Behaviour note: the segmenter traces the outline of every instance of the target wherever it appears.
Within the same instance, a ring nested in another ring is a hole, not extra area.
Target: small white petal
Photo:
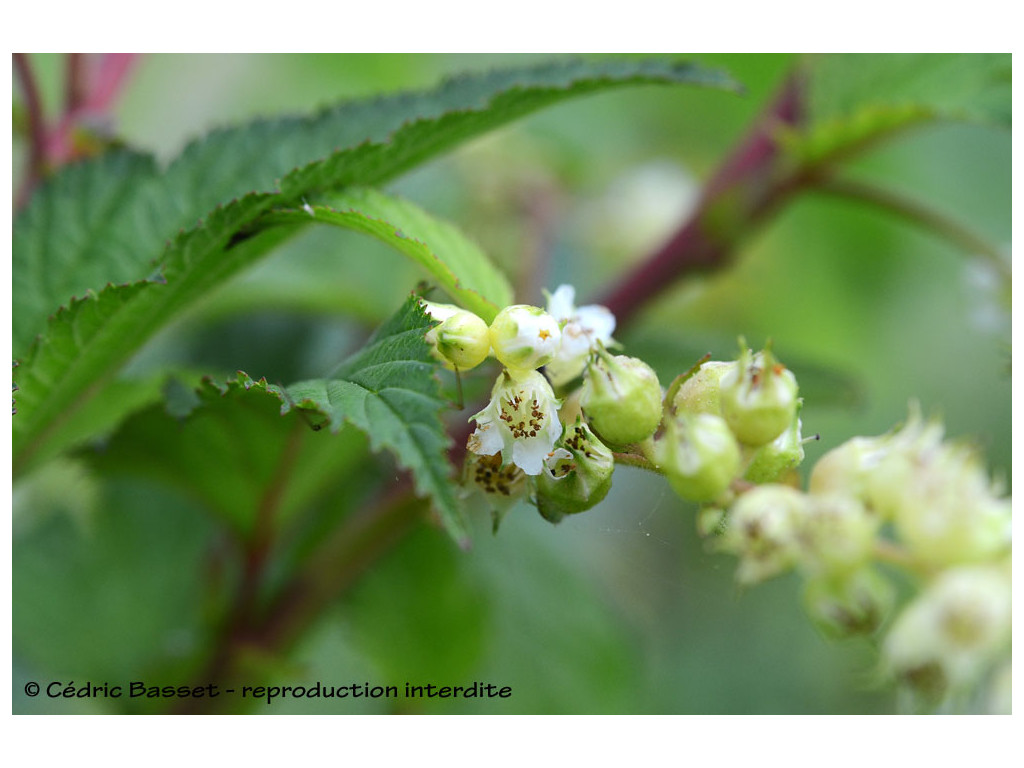
[[[544,461],[548,453],[541,441],[517,441],[513,446],[513,462],[521,468],[525,474],[533,476],[541,473],[544,466]]]
[[[570,285],[561,285],[553,294],[549,295],[548,312],[563,325],[561,342],[555,358],[546,368],[547,375],[555,385],[563,385],[582,373],[591,350],[596,348],[598,341],[607,346],[612,341],[611,335],[615,328],[615,318],[605,306],[589,305],[578,308],[574,306],[575,290]]]
[[[571,285],[563,284],[558,287],[553,294],[549,295],[548,300],[547,311],[560,323],[564,323],[569,321],[575,313],[575,290]]]
[[[504,444],[500,430],[493,419],[479,418],[477,422],[477,427],[470,437],[468,444],[472,452],[482,455],[492,455],[504,449]]]
[[[611,340],[611,336],[615,329],[616,325],[615,317],[607,307],[600,305],[587,305],[577,309],[576,316],[576,322],[590,334],[593,340],[598,340],[607,345]]]

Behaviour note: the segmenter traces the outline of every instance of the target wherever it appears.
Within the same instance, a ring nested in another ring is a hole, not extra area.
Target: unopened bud
[[[813,575],[848,573],[860,567],[870,560],[880,522],[857,498],[841,494],[830,494],[822,496],[812,495],[806,497],[808,501],[807,513],[800,528],[801,554],[801,569]]]
[[[721,540],[723,549],[737,555],[740,561],[736,576],[740,583],[753,584],[782,573],[798,563],[801,553],[799,533],[807,514],[808,499],[801,492],[788,486],[768,484],[754,487],[739,497],[729,512],[727,529]]]
[[[740,473],[741,461],[740,447],[722,417],[709,414],[696,414],[678,413],[666,420],[665,433],[655,440],[650,452],[650,459],[663,470],[673,490],[685,499],[698,502],[715,501]]]
[[[835,638],[870,635],[878,629],[893,607],[895,595],[892,585],[875,569],[864,568],[838,576],[828,576],[810,579],[804,589],[804,605],[814,624],[826,635]]]
[[[590,509],[604,499],[611,486],[614,463],[613,454],[593,433],[583,421],[578,418],[575,425],[567,428],[565,436],[547,463],[547,471],[536,477],[536,502],[541,515],[552,522],[557,522],[566,515],[579,513]]]
[[[1009,652],[1011,629],[1011,588],[1008,568],[1000,566],[957,567],[943,572],[897,618],[883,645],[883,659],[889,671],[910,687],[932,695],[945,694],[947,687],[960,688],[974,684],[1002,654]]]
[[[721,407],[723,415],[739,441],[747,445],[760,446],[770,442],[779,436],[792,422],[796,415],[798,400],[798,386],[794,375],[774,359],[769,348],[755,355],[748,349],[744,348],[737,366],[725,374],[721,381]]]
[[[771,442],[755,450],[744,474],[745,479],[754,483],[764,483],[780,481],[804,460],[803,439],[801,433],[802,421],[796,416],[789,428]]]
[[[501,310],[490,325],[490,342],[496,358],[507,368],[512,376],[516,378],[540,368],[553,360],[559,349],[561,340],[561,331],[557,322],[549,313],[537,307],[526,305],[512,305]]]
[[[468,370],[475,367],[485,360],[490,350],[490,336],[487,324],[478,316],[471,312],[449,304],[442,304],[421,300],[424,310],[434,319],[441,322],[426,333],[426,339],[431,344],[434,355],[449,368]]]
[[[645,363],[637,358],[611,355],[599,346],[596,359],[589,365],[580,399],[581,405],[594,431],[604,440],[612,444],[623,445],[639,442],[651,436],[656,430],[662,419],[662,393],[656,373]]]
[[[879,437],[855,437],[828,452],[817,461],[810,475],[808,489],[811,494],[844,493],[867,501],[867,480],[869,473],[879,466],[887,452]]]
[[[926,562],[939,566],[986,561],[1009,551],[1011,544],[1011,501],[1007,498],[998,498],[977,456],[967,449],[945,444],[926,455],[917,454],[908,457],[896,452],[887,457],[881,470],[869,480],[869,492],[876,505],[891,514],[897,534],[915,556]],[[885,472],[892,465],[899,465],[897,470]]]
[[[707,413],[721,416],[721,398],[720,387],[722,378],[738,366],[737,361],[709,361],[703,363],[693,375],[680,385],[673,399],[673,407],[678,411],[690,413]]]

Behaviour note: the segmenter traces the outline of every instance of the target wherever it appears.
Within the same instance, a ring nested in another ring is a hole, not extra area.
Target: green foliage
[[[806,76],[809,82],[806,124],[792,140],[790,149],[806,162],[817,164],[832,162],[888,135],[918,124],[943,120],[962,121],[1005,127],[1010,125],[1009,103],[1011,62],[1009,54],[889,54],[879,55],[849,54],[831,54],[811,57],[806,66]]]
[[[372,189],[353,189],[332,200],[331,207],[311,206],[302,210],[283,210],[271,212],[260,220],[260,226],[273,226],[283,224],[305,224],[311,220],[367,234],[391,246],[423,267],[453,299],[489,322],[499,309],[513,302],[512,289],[505,275],[496,269],[479,247],[452,225],[434,218],[412,203],[385,195]]]
[[[186,491],[243,536],[249,536],[261,521],[271,520],[273,528],[284,526],[312,501],[327,479],[351,467],[364,450],[363,442],[336,436],[348,422],[367,435],[372,450],[391,449],[401,465],[413,473],[418,491],[431,496],[446,527],[460,541],[466,536],[451,480],[452,471],[445,457],[449,441],[439,414],[447,407],[434,376],[436,364],[423,337],[432,323],[412,297],[360,352],[344,362],[332,378],[297,383],[284,389],[240,373],[221,387],[208,380],[198,388],[198,402],[184,418],[174,417],[158,404],[130,417],[99,453],[88,452],[92,462],[106,472],[139,474],[154,477]]]
[[[100,450],[83,452],[93,466],[108,475],[137,475],[157,480],[187,494],[242,537],[250,536],[258,524],[269,524],[272,531],[282,530],[320,494],[329,480],[352,470],[365,449],[365,443],[349,434],[340,436],[314,432],[307,421],[297,416],[281,416],[289,407],[276,389],[241,374],[220,386],[206,379],[197,390],[198,401],[186,416],[172,416],[163,405],[155,405],[129,417]]]
[[[331,429],[337,432],[347,421],[366,433],[374,450],[386,448],[394,452],[401,464],[412,471],[418,492],[431,496],[444,525],[457,540],[465,542],[466,532],[459,510],[446,453],[449,441],[440,418],[440,412],[445,406],[433,373],[437,366],[431,357],[424,335],[432,323],[413,296],[395,317],[381,328],[360,352],[345,361],[332,378],[299,382],[285,389],[286,399],[298,409],[325,418]]]
[[[15,358],[24,359],[36,335],[44,331],[47,317],[75,296],[83,296],[89,290],[98,291],[108,284],[119,284],[144,279],[147,261],[151,267],[160,250],[141,248],[145,235],[140,218],[126,213],[143,188],[157,177],[158,171],[152,157],[128,151],[113,151],[92,161],[71,165],[58,174],[33,198],[27,208],[18,218],[13,234],[13,351]]]
[[[684,63],[614,61],[559,64],[459,78],[431,92],[343,104],[308,118],[283,118],[216,132],[190,146],[163,174],[154,174],[152,162],[131,154],[96,160],[59,174],[36,195],[29,209],[15,224],[15,273],[19,302],[15,306],[15,355],[24,366],[18,383],[23,392],[14,436],[16,472],[68,445],[60,421],[97,395],[129,357],[182,310],[277,245],[286,233],[275,230],[253,238],[244,234],[263,213],[275,206],[297,205],[302,198],[355,185],[378,184],[470,138],[527,113],[566,98],[630,84],[675,82],[732,88],[728,78]],[[69,289],[89,296],[57,312]],[[59,269],[61,283],[50,289],[51,275]],[[472,276],[453,275],[475,285]]]

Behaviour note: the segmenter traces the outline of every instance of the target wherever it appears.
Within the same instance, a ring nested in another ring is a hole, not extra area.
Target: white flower
[[[607,308],[599,305],[574,306],[575,288],[564,283],[548,296],[548,311],[562,327],[562,340],[554,360],[547,365],[546,372],[554,385],[561,385],[569,382],[583,371],[590,351],[596,347],[598,340],[607,347],[612,341],[611,335],[616,325],[615,318]]]
[[[482,455],[492,455],[501,452],[504,464],[514,463],[528,475],[539,475],[544,468],[546,460],[563,431],[558,416],[559,401],[555,397],[550,385],[542,375],[533,371],[514,379],[506,370],[498,378],[492,391],[491,401],[485,409],[471,418],[477,422],[476,430],[470,435],[467,444],[468,451]]]

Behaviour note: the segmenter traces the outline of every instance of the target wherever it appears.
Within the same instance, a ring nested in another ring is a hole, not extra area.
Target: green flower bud
[[[886,450],[879,437],[856,437],[827,452],[815,465],[809,479],[808,489],[811,494],[842,493],[854,496],[864,501],[868,499],[866,490],[869,473],[880,464],[886,454]]]
[[[537,507],[543,517],[552,522],[557,522],[567,515],[589,510],[605,498],[611,486],[614,463],[613,454],[593,433],[581,419],[577,418],[575,425],[567,429],[559,448],[554,451],[547,462],[547,471],[537,476],[535,482]]]
[[[738,556],[741,560],[735,577],[741,584],[753,584],[782,573],[797,564],[801,558],[800,530],[808,514],[809,500],[801,492],[788,486],[768,484],[754,487],[739,497],[729,512],[727,529],[721,540],[722,548]]]
[[[653,435],[662,419],[662,391],[656,374],[647,364],[637,358],[611,355],[599,346],[596,360],[592,360],[587,371],[580,399],[580,403],[594,431],[604,440],[613,444],[621,445],[639,442]]]
[[[944,444],[928,452],[893,451],[868,481],[868,494],[877,509],[891,516],[898,536],[915,556],[923,561],[937,566],[986,561],[1009,551],[1011,544],[1011,501],[1007,498],[998,498],[977,456],[966,448]]]
[[[673,399],[673,406],[676,411],[691,413],[707,413],[721,416],[721,399],[720,386],[722,378],[737,367],[738,362],[709,361],[702,364],[693,375],[680,385]]]
[[[709,414],[696,414],[678,413],[666,420],[665,433],[655,440],[650,452],[650,459],[663,470],[673,490],[684,499],[700,502],[713,501],[729,488],[730,484],[739,474],[741,466],[740,447],[722,417]]]
[[[805,607],[810,617],[819,630],[828,636],[836,639],[870,635],[878,629],[894,605],[895,593],[890,583],[877,571],[871,568],[863,568],[840,576],[828,576],[810,579],[805,585],[803,598]]]
[[[739,441],[747,445],[760,446],[772,441],[791,425],[796,415],[798,402],[798,387],[794,374],[776,361],[768,348],[755,355],[745,347],[736,367],[725,373],[721,380],[721,407],[723,415]]]
[[[474,313],[449,304],[442,304],[421,300],[424,309],[432,318],[442,322],[426,333],[426,339],[432,346],[432,353],[449,368],[464,370],[472,369],[485,360],[490,350],[490,335],[488,325]]]
[[[557,322],[550,314],[537,307],[526,305],[512,305],[500,311],[490,326],[490,342],[496,358],[507,368],[513,377],[518,378],[545,365],[554,359],[560,347],[561,331]]]
[[[809,487],[812,494],[839,493],[859,498],[882,520],[893,522],[897,534],[914,557],[927,564],[938,566],[987,561],[1010,549],[1010,499],[1000,498],[1000,489],[990,482],[976,452],[964,447],[943,443],[941,423],[923,420],[914,404],[905,427],[887,435],[870,438],[854,438],[825,455],[811,473]]]
[[[946,570],[898,615],[885,641],[882,649],[884,665],[891,673],[912,689],[934,696],[974,685],[1009,650],[1011,634],[1011,586],[1008,566],[970,566]]]
[[[839,494],[829,494],[822,496],[808,495],[809,504],[799,533],[801,545],[801,567],[804,571],[816,575],[849,573],[867,563],[872,557],[876,535],[881,523],[857,498]]]
[[[745,480],[758,484],[782,480],[786,474],[800,465],[804,458],[803,439],[801,435],[802,421],[797,417],[793,421],[789,428],[771,442],[754,450],[744,475]]]

